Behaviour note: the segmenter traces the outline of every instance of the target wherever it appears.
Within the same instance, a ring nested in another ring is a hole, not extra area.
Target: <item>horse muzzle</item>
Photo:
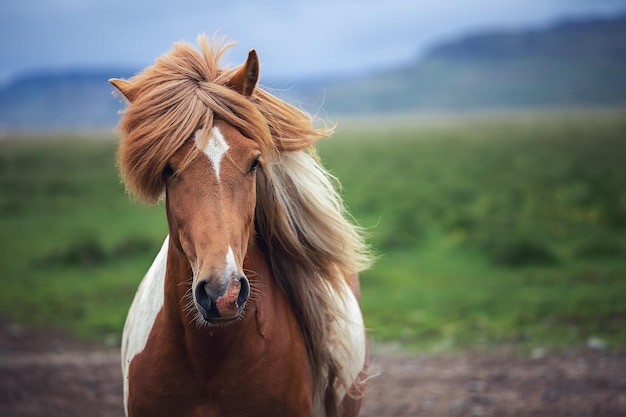
[[[194,301],[197,310],[206,321],[210,323],[215,323],[233,320],[237,318],[241,313],[250,294],[250,287],[248,279],[243,275],[232,275],[225,286],[221,286],[220,290],[214,291],[212,283],[220,280],[202,279],[197,282],[193,291]]]

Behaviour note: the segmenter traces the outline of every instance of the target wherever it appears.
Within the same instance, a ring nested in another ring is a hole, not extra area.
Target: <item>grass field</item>
[[[613,346],[626,346],[626,112],[606,111],[414,119],[405,118],[341,123],[334,138],[319,145],[320,156],[341,182],[348,206],[358,222],[369,230],[371,242],[380,258],[373,269],[362,274],[363,310],[372,338],[387,342],[397,342],[410,349],[445,350],[506,345],[548,348],[581,345],[593,337]],[[39,138],[11,137],[0,140],[0,318],[31,325],[60,327],[88,340],[118,335],[138,282],[150,264],[167,231],[163,206],[147,208],[129,200],[119,182],[114,164],[115,140],[88,136]]]

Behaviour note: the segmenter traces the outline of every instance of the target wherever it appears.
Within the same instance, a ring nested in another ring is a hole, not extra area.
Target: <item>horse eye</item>
[[[260,163],[260,157],[257,157],[252,163],[250,167],[249,172],[254,172],[258,167]]]
[[[163,174],[164,178],[171,178],[174,174],[175,172],[171,165],[168,162],[163,169]]]

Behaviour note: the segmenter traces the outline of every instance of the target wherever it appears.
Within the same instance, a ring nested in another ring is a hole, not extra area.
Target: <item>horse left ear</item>
[[[134,98],[135,98],[130,92],[130,83],[127,81],[122,79],[112,78],[108,80],[129,102],[133,102]]]
[[[249,52],[246,62],[226,84],[229,87],[243,95],[249,97],[253,92],[259,79],[259,63],[257,54],[255,50],[251,49]]]

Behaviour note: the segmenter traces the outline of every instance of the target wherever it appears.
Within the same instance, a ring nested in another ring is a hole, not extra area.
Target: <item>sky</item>
[[[255,48],[260,56],[262,76],[285,80],[327,75],[364,73],[414,60],[435,44],[471,33],[487,30],[539,28],[561,19],[588,16],[608,16],[626,13],[626,0],[287,0],[1,0],[0,5],[0,81],[6,81],[24,72],[103,67],[141,68],[151,64],[156,57],[170,50],[175,41],[195,42],[198,34],[220,34],[238,43],[226,58],[226,66],[242,63],[249,48]]]

